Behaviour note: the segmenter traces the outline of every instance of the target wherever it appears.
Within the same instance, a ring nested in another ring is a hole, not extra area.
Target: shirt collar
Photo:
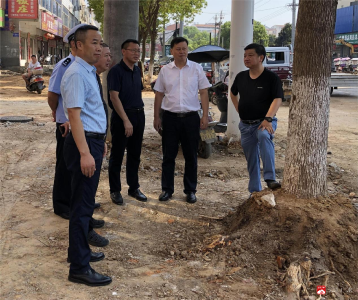
[[[75,61],[73,60],[75,60],[75,56],[70,52],[68,57],[72,59],[71,60]]]
[[[89,73],[94,72],[96,72],[96,68],[93,66],[92,66],[85,61],[81,58],[78,56],[76,56],[75,59],[75,61],[82,65]]]
[[[177,68],[175,64],[175,61],[174,61],[170,63],[169,66],[171,68],[175,68],[173,67]],[[190,62],[188,58],[187,57],[186,64],[185,66],[189,66],[190,68]]]
[[[136,68],[135,69],[136,65],[134,65],[133,70],[129,68],[123,60],[124,59],[122,59],[119,64],[120,64],[121,68],[122,67],[127,71],[133,72],[137,69]]]

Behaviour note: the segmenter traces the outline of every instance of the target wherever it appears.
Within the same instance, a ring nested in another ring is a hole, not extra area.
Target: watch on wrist
[[[270,117],[266,117],[263,119],[269,122],[272,122],[272,118]]]

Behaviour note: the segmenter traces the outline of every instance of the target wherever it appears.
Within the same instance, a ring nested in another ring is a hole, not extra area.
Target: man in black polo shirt
[[[282,102],[283,95],[282,84],[280,79],[277,74],[265,69],[262,63],[267,55],[265,49],[262,45],[256,44],[251,44],[245,47],[244,64],[249,70],[238,73],[231,88],[231,98],[234,105],[239,114],[241,120],[239,126],[241,134],[241,144],[243,148],[247,162],[250,180],[248,188],[250,193],[262,190],[260,178],[260,155],[263,163],[263,172],[264,178],[269,188],[275,189],[281,186],[276,180],[275,169],[275,155],[273,139],[275,131],[277,127],[277,119],[275,116]]]
[[[143,88],[141,77],[140,69],[134,64],[138,62],[140,54],[139,42],[132,39],[127,39],[121,46],[123,58],[120,62],[111,69],[107,78],[109,106],[113,109],[111,120],[112,148],[109,163],[109,175],[110,195],[112,200],[115,204],[122,205],[123,201],[121,193],[121,182],[120,177],[121,167],[125,150],[127,149],[126,173],[127,183],[129,187],[128,194],[140,201],[147,202],[147,197],[140,191],[139,186],[138,173],[145,122],[144,105],[142,98],[141,92]]]

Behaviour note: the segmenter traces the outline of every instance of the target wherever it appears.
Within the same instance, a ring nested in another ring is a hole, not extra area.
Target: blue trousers
[[[274,135],[265,130],[258,129],[261,123],[252,125],[239,122],[239,127],[241,134],[241,143],[247,162],[247,167],[249,174],[249,184],[248,189],[250,193],[260,191],[262,190],[260,178],[260,155],[263,165],[263,170],[264,180],[276,180],[275,167],[275,155],[273,139]],[[277,118],[273,118],[272,125],[274,131],[276,131],[277,125]]]
[[[70,272],[76,274],[86,272],[90,267],[89,263],[91,251],[87,240],[89,229],[89,223],[94,210],[95,196],[99,181],[102,162],[104,149],[104,141],[102,140],[86,137],[87,143],[91,153],[95,161],[96,170],[93,176],[89,178],[83,175],[80,166],[80,154],[73,138],[72,134],[68,134],[65,141],[64,148],[64,158],[68,169],[71,174],[71,186],[72,188],[70,202],[69,242],[68,255],[71,262],[70,268]]]

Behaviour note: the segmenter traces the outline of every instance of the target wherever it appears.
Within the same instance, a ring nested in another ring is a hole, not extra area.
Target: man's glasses
[[[124,49],[127,50],[134,54],[135,53],[140,53],[140,49]]]

